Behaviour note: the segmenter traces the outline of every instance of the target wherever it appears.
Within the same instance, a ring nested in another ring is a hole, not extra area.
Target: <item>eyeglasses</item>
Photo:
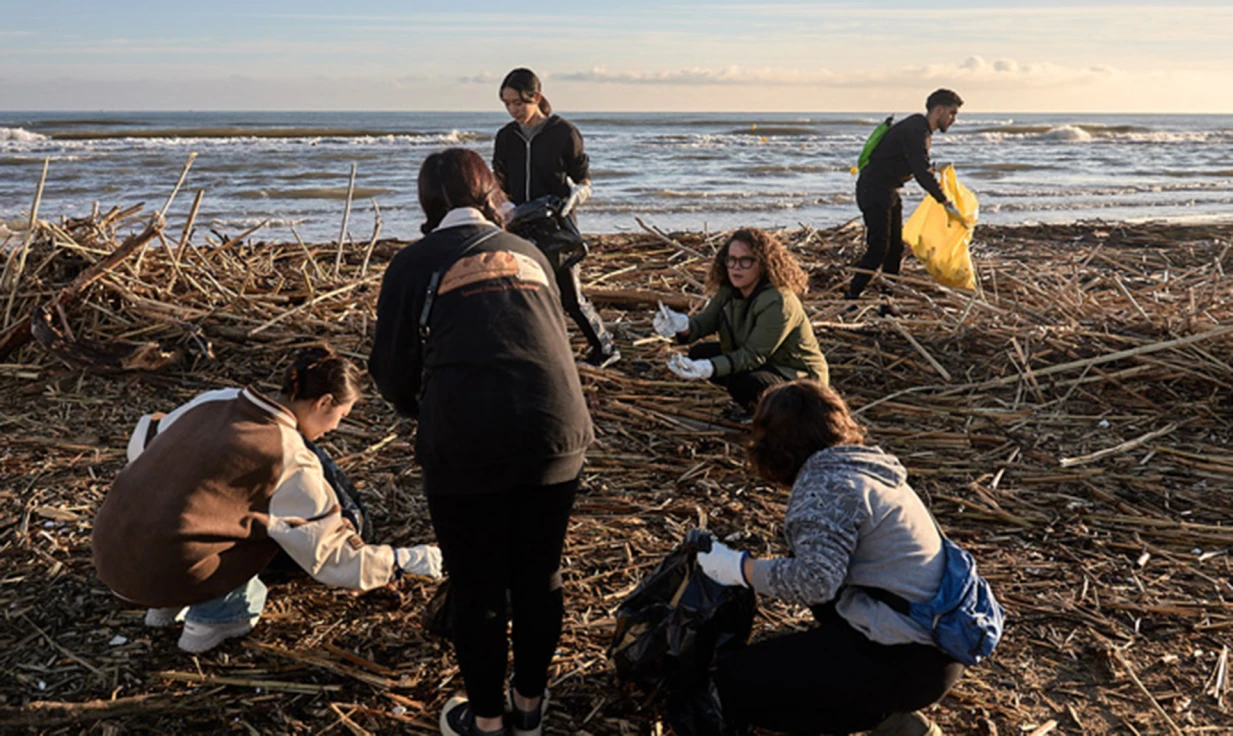
[[[752,256],[746,256],[736,257],[730,256],[726,258],[726,266],[731,269],[735,269],[746,270],[751,268],[757,264],[757,259]]]

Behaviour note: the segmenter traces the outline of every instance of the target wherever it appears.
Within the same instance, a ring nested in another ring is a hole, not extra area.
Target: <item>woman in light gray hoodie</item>
[[[940,736],[940,728],[915,711],[940,700],[965,669],[934,645],[930,633],[901,612],[908,602],[926,602],[936,593],[945,565],[941,536],[928,510],[906,480],[906,471],[895,457],[865,444],[865,430],[856,423],[840,395],[816,381],[798,380],[777,386],[763,395],[753,420],[749,457],[756,472],[770,482],[792,487],[785,518],[785,537],[792,556],[760,560],[715,542],[711,552],[697,556],[704,573],[721,583],[751,587],[758,593],[810,606],[819,625],[806,631],[765,640],[730,654],[719,661],[714,678],[726,722],[735,726],[759,726],[779,731],[841,734],[870,729],[879,736]]]

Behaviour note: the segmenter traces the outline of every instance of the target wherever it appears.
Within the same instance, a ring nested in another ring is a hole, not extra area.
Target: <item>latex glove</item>
[[[658,310],[653,317],[652,322],[655,332],[660,336],[666,338],[673,338],[678,334],[688,332],[689,328],[689,320],[686,315],[675,311],[667,307],[660,301],[658,305]]]
[[[968,224],[967,218],[960,212],[953,202],[948,201],[944,206],[948,219],[948,223],[956,222],[965,226],[965,228]]]
[[[708,379],[714,374],[714,364],[708,359],[694,360],[675,353],[668,363],[669,370],[679,377],[688,380]]]
[[[570,193],[562,207],[561,216],[567,216],[578,206],[582,205],[591,197],[592,191],[590,183],[577,184],[572,179],[567,177],[567,181],[570,187]]]
[[[712,540],[710,552],[698,553],[696,558],[700,568],[709,578],[723,585],[747,587],[751,587],[744,574],[744,560],[749,557],[748,553],[732,549],[717,540]]]
[[[418,545],[411,547],[395,548],[395,562],[403,574],[407,574],[438,579],[442,578],[442,556],[438,547],[434,545]]]

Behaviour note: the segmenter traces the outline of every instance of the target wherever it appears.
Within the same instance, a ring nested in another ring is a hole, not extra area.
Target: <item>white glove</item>
[[[689,320],[686,315],[667,308],[660,300],[658,308],[652,319],[653,328],[659,336],[666,338],[673,338],[678,334],[687,332],[689,328]]]
[[[412,547],[395,548],[394,552],[396,564],[403,573],[413,575],[438,579],[442,578],[442,556],[438,547],[434,545],[417,545]]]
[[[512,202],[505,200],[499,205],[498,210],[499,213],[504,220],[508,220],[516,207]]]
[[[696,558],[699,566],[705,574],[713,580],[723,585],[747,587],[751,587],[744,576],[744,560],[749,557],[748,553],[732,549],[717,540],[713,540],[711,544],[711,551],[697,554]]]
[[[694,360],[679,354],[675,354],[668,362],[667,366],[671,372],[683,379],[689,380],[706,379],[710,378],[714,372],[714,364],[708,359]]]
[[[567,181],[570,187],[570,193],[563,206],[561,212],[561,216],[567,216],[578,206],[582,205],[591,197],[592,191],[590,183],[576,184],[572,179],[567,177]]]

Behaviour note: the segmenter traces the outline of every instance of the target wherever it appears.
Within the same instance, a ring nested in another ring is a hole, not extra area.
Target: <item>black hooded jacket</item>
[[[469,224],[439,229],[400,250],[386,270],[377,306],[377,326],[368,368],[380,392],[400,413],[418,418],[415,453],[424,470],[424,492],[429,495],[495,492],[518,485],[548,485],[575,479],[581,468],[585,449],[593,438],[592,426],[569,344],[552,268],[536,245],[503,231],[458,258],[469,240],[491,228]],[[440,283],[429,321],[431,331],[426,345],[422,345],[418,327],[430,275],[452,261]]]
[[[567,176],[577,183],[590,178],[589,159],[585,152],[581,134],[571,123],[556,115],[551,115],[530,140],[525,137],[519,124],[514,120],[499,130],[495,138],[493,170],[508,198],[515,204],[520,204],[547,194],[555,195],[564,199],[570,194]]]

